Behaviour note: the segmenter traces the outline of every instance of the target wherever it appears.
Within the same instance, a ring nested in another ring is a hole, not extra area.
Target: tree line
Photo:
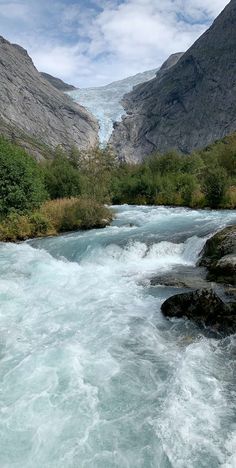
[[[103,204],[121,204],[125,203],[159,205],[183,206],[195,208],[235,208],[236,204],[236,133],[200,151],[196,151],[190,155],[184,155],[174,151],[170,151],[164,154],[154,153],[138,164],[127,164],[116,160],[115,156],[109,148],[97,148],[84,152],[74,148],[66,152],[59,147],[54,150],[48,159],[39,163],[22,148],[0,136],[0,222],[4,222],[5,218],[20,216],[28,216],[33,213],[39,221],[40,216],[46,218],[41,212],[34,213],[44,204],[54,200],[73,199],[73,210],[75,211],[75,199],[83,200],[83,210],[87,210],[85,200],[89,200],[88,204],[91,213],[91,202],[95,203],[97,207]],[[87,226],[92,226],[91,218]]]

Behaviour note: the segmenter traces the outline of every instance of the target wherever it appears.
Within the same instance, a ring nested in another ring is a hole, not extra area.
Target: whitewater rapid
[[[236,463],[235,336],[218,340],[211,338],[192,323],[184,320],[165,320],[160,311],[161,303],[174,292],[165,286],[150,287],[150,277],[175,268],[194,265],[209,234],[236,221],[236,213],[232,211],[199,211],[159,207],[123,207],[114,207],[117,216],[112,226],[105,229],[74,233],[54,238],[40,239],[20,244],[0,244],[0,468],[191,468],[234,468]]]

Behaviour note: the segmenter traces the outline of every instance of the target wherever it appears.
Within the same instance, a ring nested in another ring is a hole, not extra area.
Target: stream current
[[[0,468],[234,468],[236,464],[236,433],[235,364],[236,340],[234,336],[216,340],[187,320],[165,320],[160,311],[161,303],[175,292],[170,287],[150,287],[150,277],[181,267],[195,265],[199,254],[207,238],[216,231],[236,221],[236,213],[232,211],[197,211],[180,208],[115,206],[116,218],[112,225],[104,229],[72,233],[55,238],[39,239],[20,244],[0,244]]]

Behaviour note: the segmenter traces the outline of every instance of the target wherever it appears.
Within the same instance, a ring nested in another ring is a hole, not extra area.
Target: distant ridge
[[[53,86],[57,89],[64,92],[67,91],[71,91],[76,90],[76,87],[72,85],[66,83],[62,80],[49,74],[44,72],[40,72],[40,75],[44,78]]]

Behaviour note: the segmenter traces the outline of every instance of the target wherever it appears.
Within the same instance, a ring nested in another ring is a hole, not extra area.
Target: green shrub
[[[111,200],[111,190],[112,178],[115,167],[115,160],[109,148],[102,149],[100,148],[94,148],[86,152],[79,154],[77,164],[81,177],[81,194],[85,197],[87,197],[101,203],[109,203]]]
[[[211,208],[218,208],[224,201],[226,193],[228,187],[227,176],[225,169],[216,166],[215,168],[210,168],[207,172],[204,178],[203,184],[203,188],[206,198],[207,202]]]
[[[0,216],[2,217],[6,216],[12,211],[23,213],[34,209],[39,206],[46,197],[46,191],[44,186],[42,173],[40,168],[36,161],[31,157],[21,148],[9,142],[2,137],[0,137]]]
[[[24,240],[31,237],[31,225],[27,216],[28,215],[21,215],[15,212],[8,215],[0,225],[0,241],[12,241],[14,242],[18,240]]]
[[[72,198],[70,199],[61,199],[48,201],[42,206],[40,212],[50,223],[56,232],[61,232],[73,230],[81,228],[82,229],[87,229],[95,227],[101,227],[107,225],[111,221],[112,217],[111,213],[109,209],[91,199],[83,198]]]
[[[58,151],[55,156],[54,160],[48,164],[44,168],[44,175],[45,185],[51,199],[65,198],[70,197],[78,196],[81,192],[81,182],[79,170],[74,167],[72,163],[62,152]]]
[[[30,236],[32,237],[36,237],[50,234],[55,233],[55,229],[53,228],[51,223],[49,219],[46,218],[43,214],[39,212],[36,212],[29,216],[29,222],[31,227],[31,231]]]
[[[112,215],[109,209],[97,203],[94,200],[73,198],[71,199],[63,199],[44,202],[39,211],[36,211],[30,214],[22,215],[15,212],[8,215],[0,224],[0,241],[8,241],[12,242],[24,240],[29,238],[53,235],[59,234],[61,232],[69,231],[77,229],[86,229],[104,227],[112,221]]]

